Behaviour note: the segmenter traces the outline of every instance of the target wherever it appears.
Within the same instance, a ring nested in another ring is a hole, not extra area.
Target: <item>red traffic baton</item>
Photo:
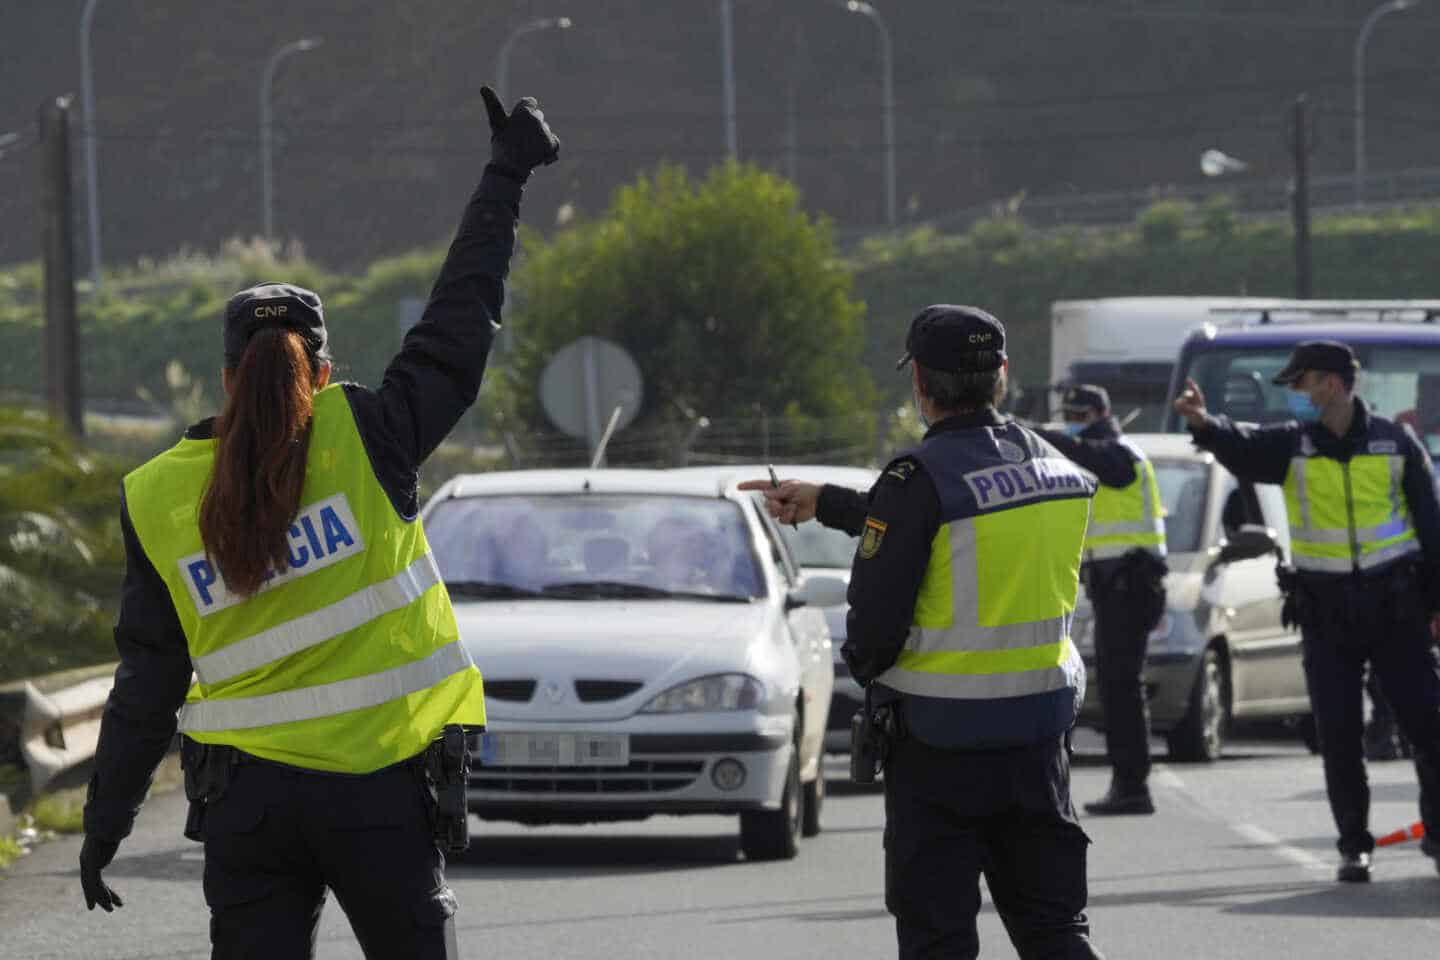
[[[1376,846],[1389,846],[1410,840],[1424,838],[1425,832],[1423,822],[1417,821],[1407,828],[1403,828],[1381,837],[1375,840]]]

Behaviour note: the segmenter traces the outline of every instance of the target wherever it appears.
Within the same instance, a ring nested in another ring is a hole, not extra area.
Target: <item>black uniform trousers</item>
[[[1098,690],[1104,721],[1106,750],[1115,786],[1124,792],[1135,793],[1145,790],[1151,767],[1149,740],[1150,716],[1143,681],[1149,634],[1154,624],[1145,611],[1138,609],[1134,593],[1098,581],[1089,591],[1094,615],[1096,669],[1098,673]]]
[[[1375,843],[1369,828],[1369,790],[1363,754],[1363,708],[1365,663],[1369,662],[1400,729],[1412,744],[1421,792],[1420,811],[1428,836],[1440,836],[1440,695],[1440,660],[1431,636],[1417,576],[1402,570],[1387,576],[1350,578],[1303,584],[1305,596],[1302,620],[1303,662],[1323,760],[1329,802],[1339,832],[1338,849],[1346,855],[1372,851]]]
[[[1063,738],[1024,748],[965,752],[934,748],[907,736],[894,744],[885,768],[886,905],[896,919],[900,960],[972,960],[980,955],[976,919],[980,907],[979,878],[984,875],[994,903],[1022,960],[1094,960],[1100,956],[1088,940],[1086,859],[1089,840],[1078,823],[1070,798],[1069,752]]]
[[[202,829],[205,843],[204,893],[211,910],[212,960],[308,960],[313,957],[319,918],[327,890],[333,890],[367,958],[416,958],[420,960],[452,960],[459,956],[454,930],[455,899],[444,878],[444,860],[431,835],[429,799],[412,763],[393,766],[367,776],[328,775],[259,761],[239,764],[225,794],[206,808]]]

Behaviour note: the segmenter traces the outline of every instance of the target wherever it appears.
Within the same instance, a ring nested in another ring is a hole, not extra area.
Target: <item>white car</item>
[[[757,497],[711,478],[645,470],[552,470],[457,476],[438,490],[422,511],[426,532],[453,602],[462,638],[485,678],[488,730],[472,742],[471,809],[482,817],[536,824],[620,821],[660,814],[739,814],[742,849],[750,860],[794,857],[800,836],[818,834],[824,794],[821,753],[833,682],[830,638],[823,614],[798,596],[799,569]]]
[[[841,656],[841,648],[847,636],[847,590],[858,538],[814,522],[797,526],[781,526],[781,533],[801,568],[803,596],[824,612],[831,632],[835,685],[825,735],[825,750],[834,753],[848,753],[850,749],[850,721],[863,702],[863,691]],[[774,466],[777,478],[838,485],[864,492],[871,489],[880,472],[873,469],[849,466],[779,464]],[[715,467],[687,467],[674,471],[722,478],[757,479],[768,477],[766,464]]]

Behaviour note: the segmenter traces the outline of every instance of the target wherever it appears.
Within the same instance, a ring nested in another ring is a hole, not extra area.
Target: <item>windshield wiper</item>
[[[540,596],[540,592],[506,583],[498,582],[464,580],[466,581],[446,581],[446,588],[453,595],[468,599],[508,599],[531,598]]]
[[[728,594],[715,594],[699,591],[674,591],[645,584],[623,581],[575,581],[547,585],[541,592],[546,596],[570,599],[605,599],[612,598],[635,599],[695,599],[718,602],[736,602],[747,603],[754,598]]]

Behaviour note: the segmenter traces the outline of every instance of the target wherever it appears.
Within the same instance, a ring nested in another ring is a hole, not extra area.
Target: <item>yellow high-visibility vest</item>
[[[1421,552],[1403,489],[1404,449],[1393,424],[1372,417],[1370,434],[1362,450],[1346,462],[1319,455],[1309,436],[1304,434],[1289,466],[1283,486],[1291,532],[1292,561],[1297,570],[1325,573],[1371,572],[1398,559]]]
[[[216,441],[185,439],[129,474],[124,482],[128,511],[140,544],[166,585],[184,631],[197,679],[180,714],[180,731],[198,742],[230,745],[260,757],[310,769],[363,774],[417,755],[450,723],[485,724],[482,678],[461,642],[450,601],[418,519],[401,519],[375,475],[342,387],[335,385],[316,393],[301,506],[289,530],[288,564],[248,599],[231,592],[206,554],[196,518],[213,466]]]
[[[1137,446],[1122,440],[1126,447],[1135,457],[1135,479],[1123,489],[1102,485],[1096,491],[1084,544],[1086,560],[1101,560],[1117,558],[1135,549],[1142,549],[1162,558],[1166,556],[1166,548],[1164,520],[1166,514],[1153,466]]]

